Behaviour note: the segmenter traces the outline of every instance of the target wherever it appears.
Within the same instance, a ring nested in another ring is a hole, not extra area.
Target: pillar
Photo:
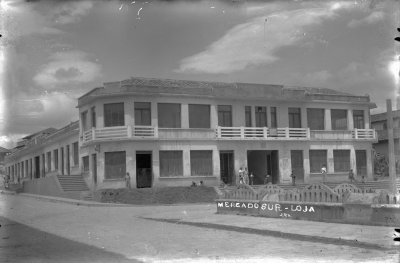
[[[220,180],[221,182],[220,169],[220,157],[218,149],[213,149],[212,153],[213,165],[213,175],[217,177],[217,183],[219,184]]]
[[[157,127],[158,125],[158,104],[154,102],[155,103],[151,103],[151,124],[153,127]]]
[[[210,119],[211,129],[216,129],[218,125],[218,112],[217,105],[210,105],[210,116],[211,114]]]
[[[333,173],[334,171],[334,160],[333,149],[327,149],[327,173]],[[327,176],[327,180],[329,183],[329,176]]]
[[[331,115],[331,109],[325,109],[325,130],[332,130]]]
[[[134,126],[135,122],[134,117],[134,103],[132,99],[128,99],[128,100],[124,102],[124,110],[125,126]]]
[[[309,183],[310,179],[310,167],[309,154],[309,150],[307,149],[305,150],[303,150],[303,158],[304,176],[304,183]]]
[[[186,177],[190,177],[191,175],[190,158],[190,149],[188,148],[184,148],[183,151],[183,176]]]
[[[353,130],[354,128],[353,112],[353,110],[352,109],[348,109],[347,112],[347,130]]]
[[[358,174],[357,170],[356,159],[356,153],[354,148],[353,146],[350,150],[350,170],[351,168],[356,176]]]
[[[307,128],[308,126],[307,110],[307,108],[302,107],[300,108],[301,110],[301,127],[303,128]]]
[[[285,146],[283,149],[283,147],[279,150],[278,154],[279,160],[279,183],[285,183],[283,182],[290,183],[291,181],[291,177],[290,177],[292,169],[291,162],[290,150],[288,150]]]
[[[364,125],[365,129],[370,129],[370,113],[369,109],[367,110],[362,111],[364,112],[364,120],[365,124]]]
[[[189,107],[188,103],[182,103],[181,106],[181,128],[186,129],[190,128],[189,127]]]

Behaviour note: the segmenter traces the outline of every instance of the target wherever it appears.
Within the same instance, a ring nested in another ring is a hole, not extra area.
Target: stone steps
[[[57,177],[60,184],[63,190],[63,191],[67,192],[78,191],[89,191],[89,189],[86,183],[81,175],[58,175]]]

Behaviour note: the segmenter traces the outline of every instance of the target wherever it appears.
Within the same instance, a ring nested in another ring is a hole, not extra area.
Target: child
[[[349,174],[349,178],[350,182],[351,182],[355,181],[354,174],[352,169],[350,169]]]

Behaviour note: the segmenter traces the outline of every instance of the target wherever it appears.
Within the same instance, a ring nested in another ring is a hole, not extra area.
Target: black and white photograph
[[[400,262],[400,2],[396,0],[66,0],[0,0],[0,262],[54,263],[142,262],[147,263],[275,263]]]

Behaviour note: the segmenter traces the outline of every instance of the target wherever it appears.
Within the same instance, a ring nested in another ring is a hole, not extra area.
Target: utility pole
[[[388,142],[388,146],[389,166],[389,176],[391,180],[392,189],[391,189],[394,194],[397,194],[396,173],[395,164],[394,141],[393,128],[393,123],[392,104],[391,99],[387,99],[386,101],[387,113],[387,122]]]
[[[396,95],[395,93],[396,99],[396,109],[399,110],[400,110],[400,70],[398,73],[399,77],[398,75],[398,83],[396,83],[397,87],[396,88]],[[395,41],[400,42],[400,38],[399,36],[394,38]],[[400,28],[397,28],[397,30],[400,34]],[[398,58],[399,62],[398,62],[400,65],[400,55]]]

